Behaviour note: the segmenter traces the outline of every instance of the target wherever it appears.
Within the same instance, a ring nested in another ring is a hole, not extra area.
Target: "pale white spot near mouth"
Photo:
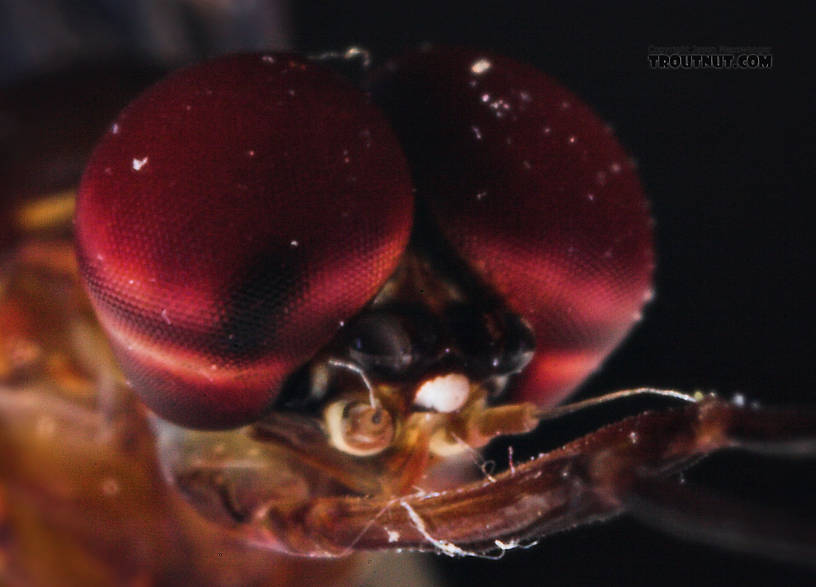
[[[477,60],[472,63],[470,69],[473,74],[480,75],[486,72],[492,67],[492,63],[488,59],[482,58]]]
[[[452,373],[435,377],[424,382],[418,389],[414,400],[414,404],[421,407],[443,413],[453,412],[461,408],[467,401],[470,390],[470,384],[466,376],[456,373]]]
[[[132,169],[135,171],[139,171],[148,163],[149,159],[147,156],[140,159],[138,158],[133,158],[132,163]]]

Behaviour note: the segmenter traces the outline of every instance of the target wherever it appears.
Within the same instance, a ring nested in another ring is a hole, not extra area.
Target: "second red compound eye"
[[[126,375],[149,406],[163,416],[190,427],[233,427],[257,419],[270,406],[284,378],[330,340],[339,327],[371,298],[393,270],[408,241],[413,207],[409,174],[400,147],[379,111],[358,91],[324,69],[290,55],[239,55],[208,62],[176,73],[143,94],[123,112],[95,150],[81,183],[76,219],[78,252],[82,273],[101,321],[109,334]]]
[[[437,226],[454,250],[534,328],[537,349],[514,398],[549,405],[557,403],[599,365],[639,318],[641,308],[650,294],[653,263],[651,223],[642,189],[629,157],[602,121],[576,96],[536,69],[496,55],[464,48],[433,47],[408,54],[393,62],[377,80],[375,93],[388,111],[411,164],[418,197],[428,205]]]

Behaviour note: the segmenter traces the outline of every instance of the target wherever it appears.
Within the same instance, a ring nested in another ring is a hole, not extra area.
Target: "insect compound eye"
[[[474,272],[535,330],[536,356],[522,375],[514,399],[546,405],[557,403],[595,369],[638,319],[643,305],[650,295],[653,264],[651,222],[644,194],[630,158],[605,125],[588,106],[554,80],[534,68],[497,55],[470,49],[432,46],[399,57],[372,78],[373,94],[390,116],[411,165],[418,200],[430,211],[427,219]]]
[[[124,110],[95,149],[81,182],[76,213],[77,249],[83,279],[128,379],[147,404],[163,417],[191,427],[222,428],[250,423],[269,409],[286,376],[316,353],[376,292],[395,267],[407,243],[412,222],[412,186],[403,153],[384,117],[365,95],[330,72],[292,55],[245,54],[221,58],[174,73],[144,93]]]

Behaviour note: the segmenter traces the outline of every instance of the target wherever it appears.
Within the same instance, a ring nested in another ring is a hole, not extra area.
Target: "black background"
[[[805,314],[812,301],[810,219],[804,207],[811,190],[795,176],[804,163],[806,96],[798,84],[810,76],[812,67],[797,45],[804,15],[773,9],[691,7],[657,8],[617,2],[602,7],[586,3],[564,7],[507,2],[423,3],[343,2],[328,8],[319,2],[298,2],[295,11],[295,48],[324,51],[359,43],[381,60],[421,41],[460,43],[499,52],[533,64],[555,76],[597,109],[637,160],[657,224],[658,267],[656,297],[636,331],[581,391],[581,397],[632,386],[649,385],[687,390],[713,390],[728,396],[738,392],[766,404],[815,404],[811,325]],[[509,552],[502,561],[434,559],[445,584],[652,585],[813,584],[816,576],[802,566],[767,561],[669,537],[626,518],[548,538],[530,550]],[[785,462],[729,454],[710,460],[687,477],[691,480],[769,507],[812,513],[814,460]],[[661,71],[648,68],[648,45],[770,46],[774,56],[773,70],[733,71]]]

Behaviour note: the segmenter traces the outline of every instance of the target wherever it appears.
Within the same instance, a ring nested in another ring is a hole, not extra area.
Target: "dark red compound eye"
[[[608,128],[589,107],[549,77],[531,67],[503,57],[469,49],[429,48],[405,55],[390,64],[374,85],[376,96],[389,113],[412,167],[418,198],[427,203],[438,228],[460,256],[534,328],[537,346],[535,357],[524,373],[514,400],[533,401],[543,406],[557,403],[592,372],[638,320],[641,308],[650,295],[653,264],[651,222],[643,193],[632,162]]]
[[[193,427],[230,427],[256,420],[269,408],[286,376],[328,342],[339,328],[374,295],[396,265],[409,239],[413,206],[408,169],[399,146],[384,118],[363,94],[326,70],[291,55],[240,55],[218,59],[177,72],[143,94],[122,113],[95,150],[81,182],[76,218],[77,246],[82,273],[101,322],[107,330],[126,375],[149,406],[168,419]]]

